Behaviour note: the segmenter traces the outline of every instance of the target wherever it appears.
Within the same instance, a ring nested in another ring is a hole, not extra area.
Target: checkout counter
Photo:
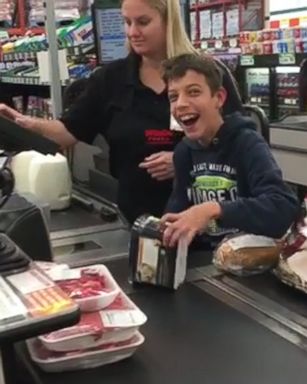
[[[16,344],[16,352],[20,369],[31,383],[48,384],[108,383],[155,384],[174,382],[180,384],[192,383],[229,384],[257,384],[261,383],[276,384],[305,384],[307,375],[307,313],[306,296],[282,284],[271,273],[245,278],[227,276],[217,272],[211,265],[211,252],[192,251],[189,256],[187,282],[175,292],[149,286],[135,287],[128,283],[128,251],[129,231],[119,216],[113,223],[105,223],[97,218],[97,209],[90,212],[76,204],[70,210],[52,214],[50,225],[51,230],[50,234],[56,260],[75,266],[85,265],[93,261],[105,263],[123,289],[148,317],[148,321],[142,329],[146,342],[131,359],[99,368],[59,373],[44,373],[31,361],[24,342]],[[88,216],[86,220],[76,220],[79,214]],[[83,197],[89,199],[93,194],[84,193]],[[63,216],[65,220],[60,220],[58,216]],[[74,228],[76,222],[80,225]]]
[[[128,251],[129,229],[114,205],[108,203],[85,186],[76,185],[73,192],[78,196],[68,210],[52,213],[49,225],[50,237],[55,261],[67,263],[72,266],[80,266],[95,263],[105,263],[123,289],[148,317],[148,321],[142,330],[146,340],[144,344],[131,359],[99,368],[61,373],[44,373],[31,361],[24,342],[15,343],[15,352],[19,364],[15,371],[21,373],[20,383],[61,384],[101,383],[162,384],[170,382],[181,384],[191,383],[230,384],[257,384],[262,383],[275,384],[305,384],[307,375],[307,315],[306,296],[281,283],[269,273],[247,278],[230,277],[219,273],[211,266],[211,253],[192,251],[189,256],[186,283],[175,292],[147,286],[137,287],[128,284]]]
[[[33,383],[50,384],[75,384],[87,382],[92,384],[104,382],[110,384],[176,383],[181,384],[194,383],[226,384],[230,383],[243,384],[250,383],[287,384],[291,383],[302,384],[306,382],[307,364],[306,344],[295,333],[288,329],[289,335],[285,335],[282,329],[282,323],[263,312],[263,309],[236,294],[229,294],[224,283],[219,280],[219,288],[212,278],[204,277],[204,273],[210,266],[211,254],[193,253],[190,257],[190,265],[187,282],[175,293],[152,287],[134,288],[127,283],[128,267],[127,258],[110,261],[107,265],[117,280],[132,299],[148,315],[148,322],[142,329],[145,339],[145,343],[132,358],[112,365],[89,370],[52,374],[44,373],[31,361],[23,343],[16,346],[21,366],[29,372]],[[247,292],[260,290],[269,296],[274,291],[275,298],[270,298],[275,305],[280,304],[285,300],[293,301],[292,305],[300,309],[300,314],[306,313],[306,297],[284,286],[271,276],[265,275],[245,280],[229,278],[234,283],[246,287]]]

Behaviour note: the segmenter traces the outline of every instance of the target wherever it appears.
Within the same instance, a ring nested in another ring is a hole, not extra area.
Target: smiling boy
[[[227,234],[240,231],[277,238],[281,238],[298,215],[299,207],[297,199],[282,179],[282,174],[272,155],[266,142],[256,131],[254,123],[248,118],[236,113],[223,117],[222,108],[227,96],[222,86],[222,76],[213,58],[187,54],[168,60],[164,64],[164,79],[167,84],[172,114],[184,130],[185,138],[177,147],[174,154],[175,172],[175,181],[172,195],[167,206],[167,212],[162,219],[162,223],[167,227],[164,233],[164,245],[173,247],[181,236],[186,236],[189,244],[197,234],[204,233],[209,243],[215,243]]]

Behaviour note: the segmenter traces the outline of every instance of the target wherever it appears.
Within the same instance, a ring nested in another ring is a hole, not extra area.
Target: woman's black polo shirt
[[[126,59],[118,60],[95,71],[90,80],[87,88],[70,109],[64,112],[61,120],[67,128],[77,139],[91,144],[98,133],[102,134],[106,139],[110,147],[110,164],[111,174],[119,180],[118,203],[120,208],[131,224],[140,214],[147,213],[161,217],[172,188],[172,180],[160,182],[153,179],[147,173],[138,166],[147,156],[160,151],[172,151],[177,143],[181,138],[181,133],[169,131],[170,121],[170,115],[169,104],[166,91],[158,95],[151,89],[143,85],[139,79],[139,59],[134,55],[129,55]]]

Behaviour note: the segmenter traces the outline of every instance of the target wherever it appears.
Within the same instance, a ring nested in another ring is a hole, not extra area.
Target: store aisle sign
[[[126,40],[124,28],[124,22],[121,13],[120,4],[120,0],[96,0],[94,3],[94,10],[96,29],[96,38],[98,46],[99,62],[109,62],[127,56]]]
[[[289,53],[279,54],[279,64],[282,65],[288,65],[295,64],[296,62],[295,54]]]
[[[242,55],[240,58],[240,65],[243,66],[253,66],[255,63],[254,56],[252,55]]]

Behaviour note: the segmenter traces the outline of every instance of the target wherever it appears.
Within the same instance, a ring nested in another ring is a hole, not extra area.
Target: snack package
[[[171,248],[165,248],[162,243],[163,232],[160,225],[160,220],[156,217],[144,215],[137,219],[134,224],[131,231],[131,236],[129,249],[130,279],[132,283],[143,283],[155,285],[173,289],[177,289],[184,281],[186,273],[187,253],[188,248],[185,239],[179,240],[177,247]]]
[[[214,253],[213,260],[213,264],[220,270],[240,276],[247,276],[261,273],[275,266],[278,261],[280,247],[274,239],[262,236],[250,234],[244,234],[240,233],[226,237],[220,244],[219,244]]]

